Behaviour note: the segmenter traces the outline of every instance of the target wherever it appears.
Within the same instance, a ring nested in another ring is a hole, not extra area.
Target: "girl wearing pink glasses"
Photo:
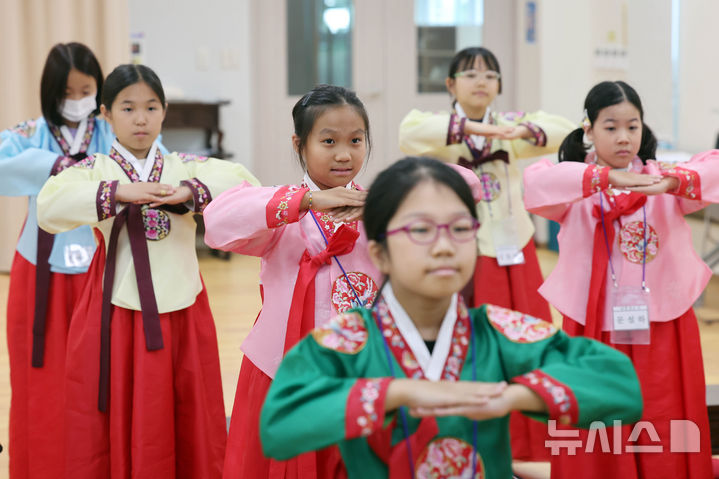
[[[439,161],[423,158],[405,158],[378,175],[367,196],[364,207],[364,226],[369,243],[369,257],[385,277],[375,305],[353,309],[316,328],[285,355],[270,388],[261,414],[260,427],[263,448],[266,455],[282,460],[337,444],[350,478],[464,477],[493,479],[511,477],[511,455],[509,437],[509,412],[520,410],[540,420],[587,427],[593,421],[636,421],[641,414],[641,397],[637,378],[628,357],[598,342],[584,338],[571,338],[543,320],[493,305],[469,310],[458,293],[471,277],[476,259],[476,232],[478,225],[472,192],[461,175]]]

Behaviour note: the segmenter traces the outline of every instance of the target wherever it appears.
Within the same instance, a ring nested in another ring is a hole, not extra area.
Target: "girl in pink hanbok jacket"
[[[320,85],[302,97],[293,108],[294,133],[292,141],[306,175],[300,184],[269,187],[240,186],[221,194],[205,211],[206,241],[210,247],[261,257],[260,281],[263,305],[256,322],[242,346],[244,353],[231,421],[224,471],[224,478],[285,478],[302,479],[347,477],[337,446],[318,451],[306,453],[287,461],[270,460],[263,455],[259,434],[260,411],[273,377],[285,353],[314,328],[323,326],[336,315],[358,305],[370,306],[378,291],[377,280],[382,277],[369,258],[366,235],[360,220],[366,194],[353,180],[360,171],[369,150],[370,141],[368,116],[362,103],[354,93],[341,87]],[[480,187],[478,180],[469,172],[463,175],[477,197]]]
[[[626,82],[600,82],[586,97],[584,125],[566,138],[559,152],[560,164],[554,165],[545,159],[525,170],[525,205],[529,211],[560,223],[558,265],[538,291],[564,315],[563,329],[570,334],[587,336],[608,343],[630,356],[639,376],[645,405],[641,428],[625,426],[605,431],[608,442],[603,445],[597,437],[593,444],[586,432],[572,431],[583,443],[573,456],[565,451],[552,459],[552,477],[618,477],[629,479],[648,477],[711,478],[711,456],[704,373],[698,328],[692,305],[706,285],[712,273],[692,248],[691,231],[683,216],[719,200],[719,150],[700,153],[684,164],[665,164],[654,160],[657,139],[643,122],[643,109],[637,93]],[[594,151],[586,151],[593,142]]]
[[[360,171],[369,150],[369,122],[364,106],[354,93],[340,87],[319,86],[303,96],[293,109],[295,132],[292,143],[306,172],[301,184],[269,187],[240,186],[220,195],[205,211],[206,241],[212,247],[262,258],[260,276],[263,305],[256,322],[242,346],[244,353],[233,411],[224,471],[224,478],[297,478],[334,477],[344,470],[337,448],[304,454],[290,461],[273,461],[263,456],[259,438],[259,414],[266,393],[285,352],[316,326],[322,326],[334,316],[358,304],[371,304],[378,290],[376,281],[380,276],[367,255],[367,240],[359,219],[366,194],[353,180]]]

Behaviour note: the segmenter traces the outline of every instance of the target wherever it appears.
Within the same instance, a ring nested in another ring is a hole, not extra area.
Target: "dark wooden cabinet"
[[[207,102],[188,100],[172,100],[168,102],[168,107],[163,126],[164,131],[175,129],[194,129],[204,131],[204,147],[202,152],[190,151],[184,151],[188,153],[196,153],[220,159],[230,159],[233,155],[223,149],[222,142],[224,134],[220,126],[220,107],[231,103],[226,100],[214,102]],[[203,241],[204,233],[204,224],[201,215],[194,215],[198,226],[197,231],[198,239],[197,243],[198,249],[209,249],[210,253],[224,259],[230,259],[230,253],[208,248]],[[172,150],[176,149],[169,145],[165,145]]]
[[[199,129],[204,131],[206,152],[202,153],[217,158],[226,159],[232,157],[231,153],[224,151],[222,144],[224,134],[220,126],[219,115],[220,107],[229,104],[229,100],[222,100],[215,102],[206,102],[190,100],[170,100],[168,106],[166,117],[162,129]]]

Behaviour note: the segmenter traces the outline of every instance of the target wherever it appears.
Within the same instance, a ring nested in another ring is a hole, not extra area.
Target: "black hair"
[[[152,69],[144,65],[134,64],[124,64],[115,68],[107,77],[103,91],[102,98],[102,103],[108,111],[111,110],[112,105],[119,93],[124,89],[137,83],[144,83],[148,85],[158,97],[164,110],[166,103],[164,91],[160,79]]]
[[[498,89],[498,93],[502,93],[502,80],[499,62],[495,56],[489,49],[482,47],[469,47],[457,52],[451,61],[447,78],[454,79],[457,73],[473,68],[478,57],[482,59],[488,70],[493,70],[500,74]]]
[[[642,134],[640,148],[637,154],[644,164],[647,159],[655,158],[657,140],[650,128],[644,122],[643,117],[644,113],[640,98],[634,88],[622,81],[603,81],[592,88],[585,99],[584,106],[589,124],[593,125],[602,109],[627,101],[636,107],[639,112],[642,125]],[[581,127],[572,131],[563,141],[558,151],[559,161],[569,161],[584,162],[590,145],[584,143],[584,131]]]
[[[99,62],[91,50],[84,44],[73,42],[64,44],[59,43],[52,47],[47,57],[41,77],[40,88],[41,109],[44,118],[49,124],[62,125],[64,121],[59,111],[60,106],[65,99],[68,75],[73,68],[95,79],[97,88],[96,99],[97,108],[93,113],[98,114],[103,86],[103,74]]]
[[[298,153],[300,164],[305,171],[306,164],[302,156],[302,152],[316,120],[326,111],[330,108],[346,105],[352,106],[364,122],[365,127],[367,150],[368,155],[371,148],[369,120],[365,107],[354,92],[340,86],[320,84],[304,95],[300,99],[293,107],[292,114],[294,125],[294,133],[299,138]]]
[[[446,186],[457,194],[460,199],[466,206],[473,218],[477,219],[475,204],[471,190],[464,178],[456,171],[441,161],[425,157],[405,157],[379,173],[369,189],[365,202],[364,211],[364,225],[368,239],[383,242],[388,224],[402,203],[412,190],[421,183],[429,181]]]

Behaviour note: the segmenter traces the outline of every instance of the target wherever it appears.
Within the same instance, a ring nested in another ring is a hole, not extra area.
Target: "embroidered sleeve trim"
[[[305,194],[309,191],[309,188],[292,185],[280,187],[267,204],[266,209],[266,220],[269,228],[276,228],[299,220],[300,212],[300,206]]]
[[[451,114],[450,119],[447,137],[447,145],[457,144],[462,143],[465,135],[464,130],[465,123],[467,119],[465,118],[461,118],[455,114]]]
[[[583,190],[583,197],[587,197],[604,190],[609,187],[609,179],[610,167],[604,167],[594,164],[589,164],[584,172],[582,184]]]
[[[196,213],[201,213],[206,207],[212,199],[212,197],[209,188],[197,178],[190,178],[192,179],[180,181],[181,185],[189,187],[193,195],[194,205],[193,211]]]
[[[56,160],[51,170],[50,176],[58,175],[57,174],[75,164],[76,162],[72,157],[64,156],[60,155]]]
[[[662,175],[676,178],[679,182],[678,187],[674,190],[667,192],[687,199],[701,201],[701,186],[699,174],[695,171],[677,166],[673,166],[670,168],[660,170]]]
[[[366,437],[382,427],[385,417],[385,411],[384,406],[387,390],[392,378],[387,377],[370,379],[362,378],[358,379],[350,391],[347,401],[345,419],[345,439],[351,439],[359,437]]]
[[[97,193],[96,202],[98,221],[101,221],[116,215],[116,192],[119,182],[117,179],[112,181],[101,181]]]
[[[527,141],[533,144],[534,146],[543,147],[547,144],[547,139],[546,134],[542,128],[535,124],[530,122],[525,122],[520,124],[520,126],[524,126],[529,129],[533,136],[532,138],[528,138]]]
[[[573,425],[577,423],[579,412],[576,398],[569,387],[546,374],[540,370],[535,370],[514,378],[513,377],[512,382],[524,385],[539,395],[544,401],[547,406],[549,414],[549,418],[556,420],[563,425]]]

